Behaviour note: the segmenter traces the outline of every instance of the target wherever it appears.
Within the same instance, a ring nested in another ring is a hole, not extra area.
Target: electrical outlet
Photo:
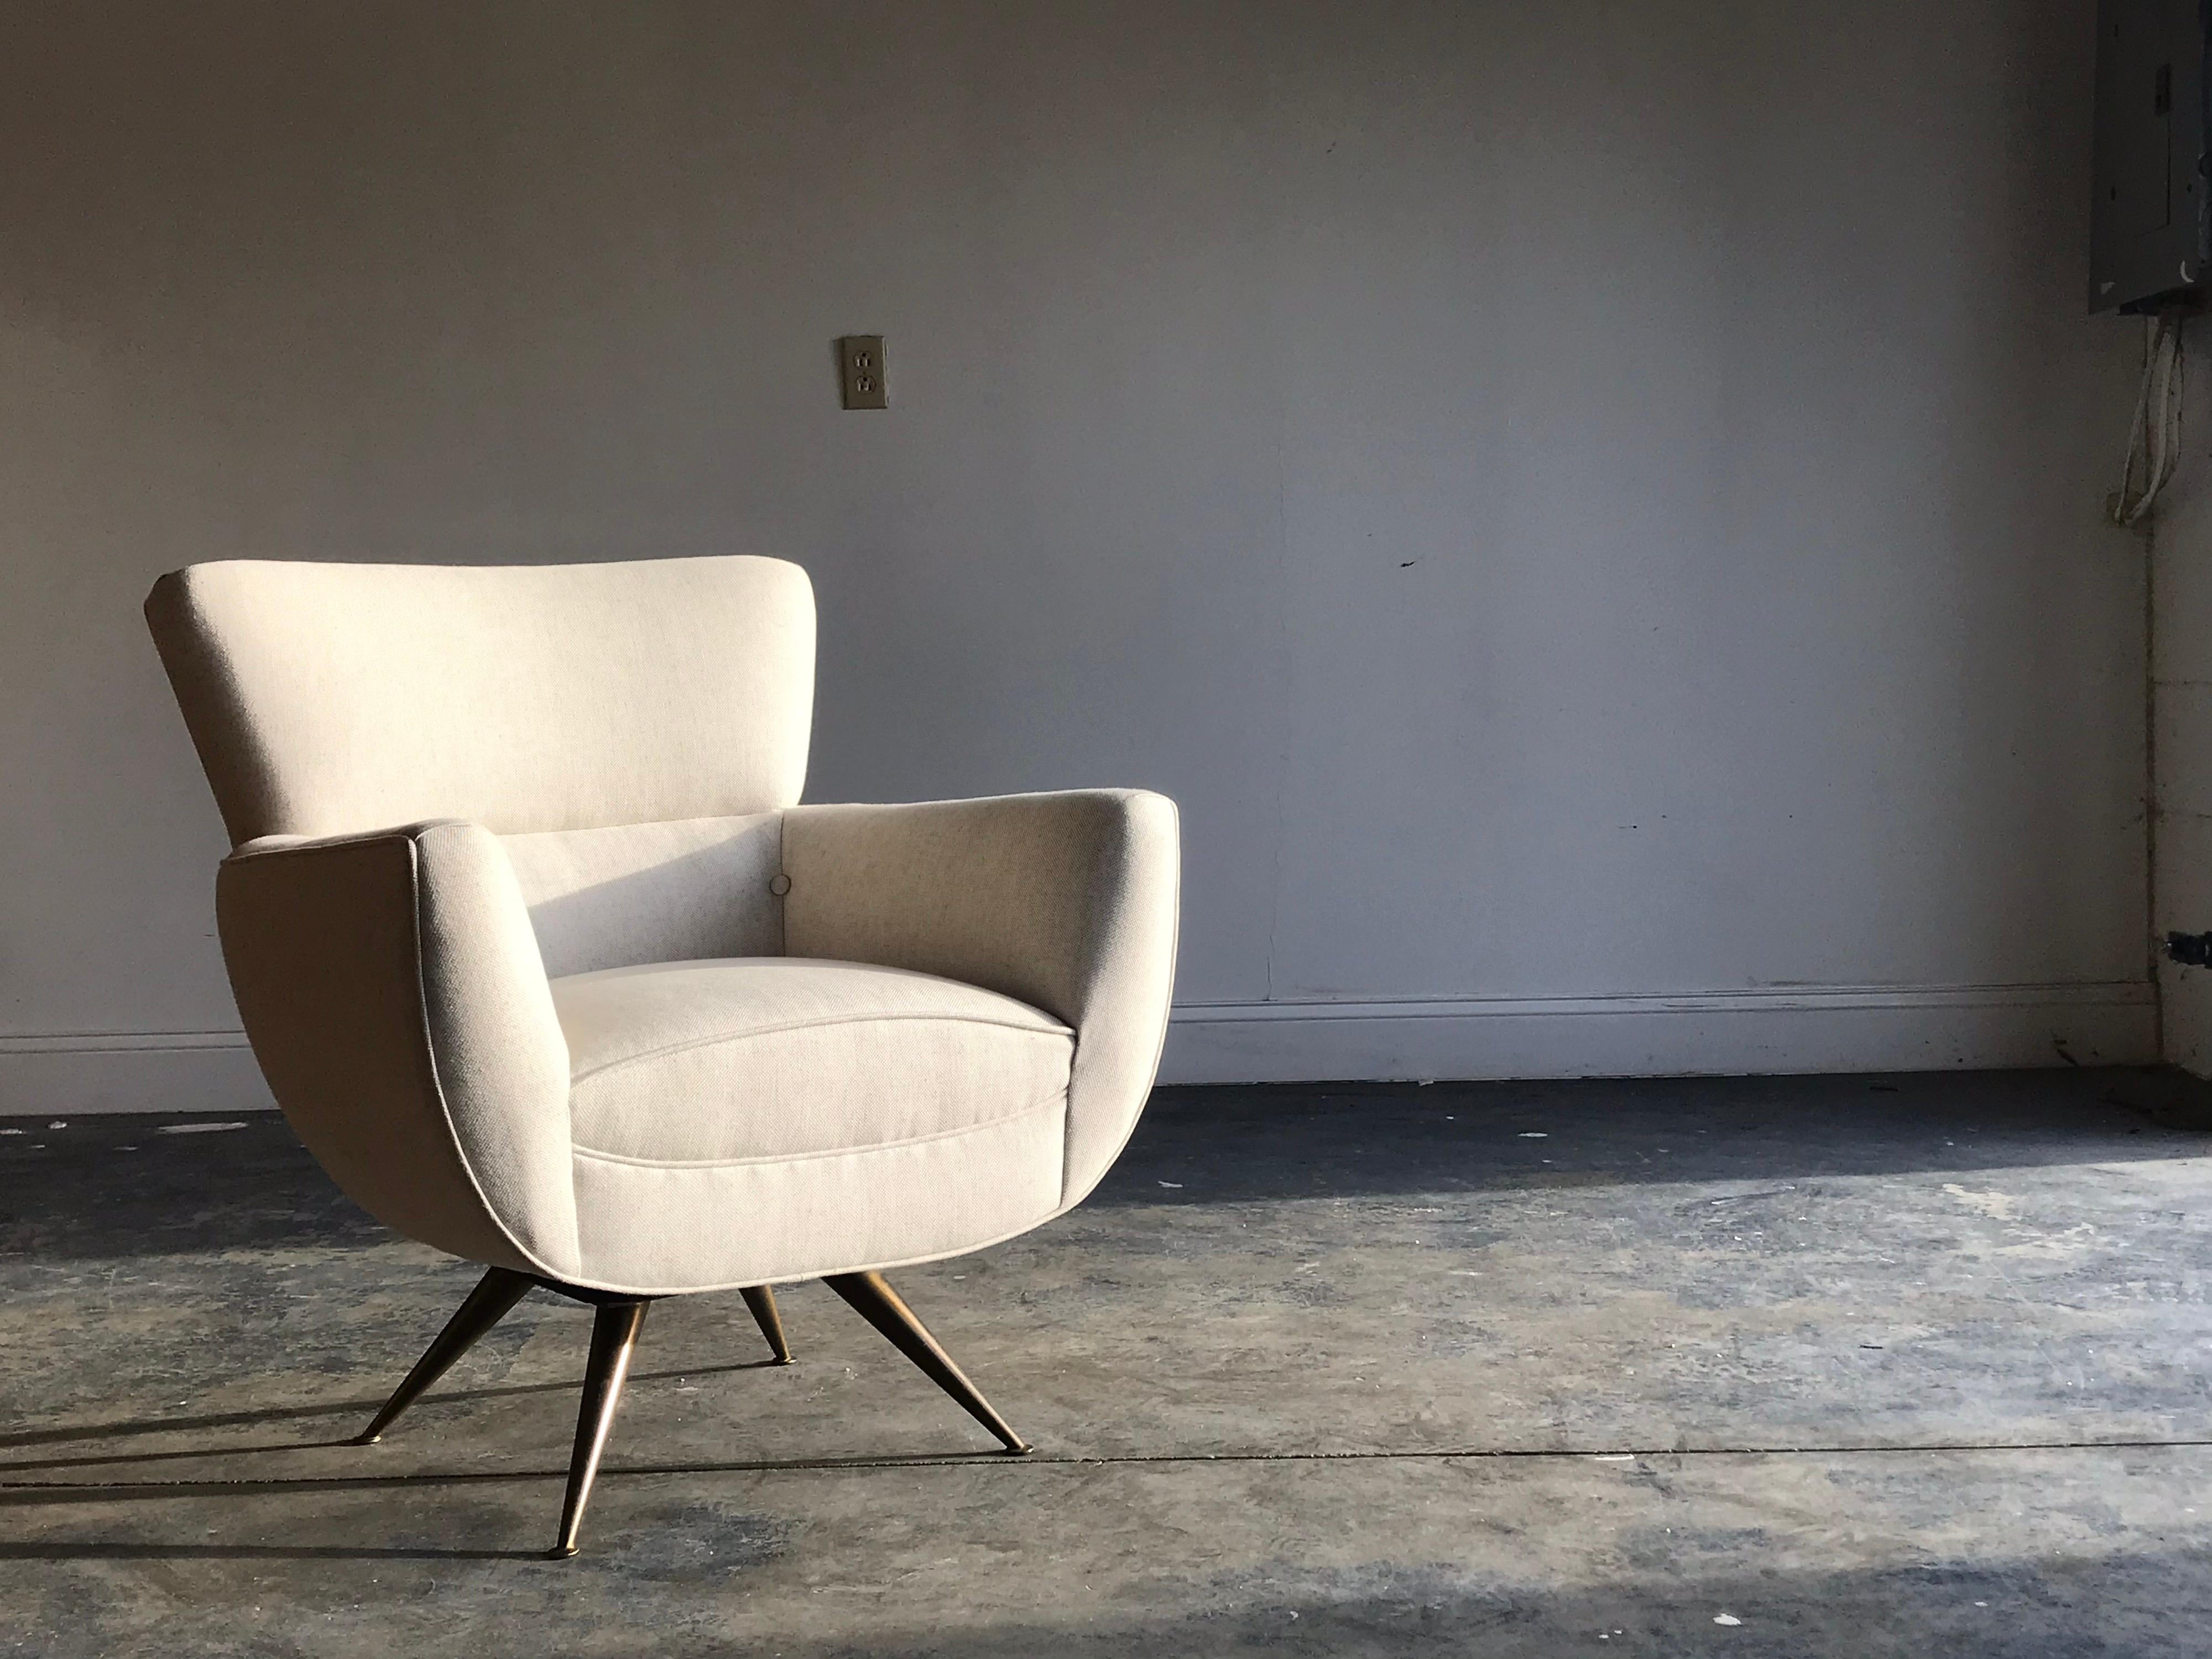
[[[842,337],[838,347],[842,407],[847,410],[882,410],[887,408],[883,337],[878,334]]]
[[[2166,954],[2172,962],[2183,966],[2203,967],[2212,966],[2212,933],[2191,934],[2179,932],[2171,932],[2166,934],[2165,943]]]

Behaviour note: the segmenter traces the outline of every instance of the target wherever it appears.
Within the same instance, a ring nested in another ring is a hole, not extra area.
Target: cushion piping
[[[1064,1085],[1046,1097],[1030,1105],[997,1117],[896,1140],[873,1142],[799,1152],[763,1154],[740,1158],[686,1160],[651,1158],[599,1150],[572,1143],[574,1156],[638,1167],[660,1169],[714,1169],[788,1164],[903,1148],[998,1127],[1057,1106],[1064,1106],[1066,1091]]]
[[[982,1024],[1038,1036],[1067,1038],[1074,1035],[1069,1028],[1061,1025],[1037,1026],[972,1015],[933,1013],[830,1015],[700,1037],[628,1054],[571,1075],[571,1090],[590,1079],[630,1066],[701,1048],[794,1031],[848,1024],[930,1022]]]

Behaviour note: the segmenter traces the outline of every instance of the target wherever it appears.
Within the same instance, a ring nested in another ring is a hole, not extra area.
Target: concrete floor
[[[589,1316],[534,1296],[380,1447],[343,1446],[473,1281],[470,1269],[386,1235],[335,1194],[273,1117],[208,1132],[175,1119],[7,1120],[0,1146],[0,1653],[49,1655],[830,1654],[1055,1655],[2138,1655],[2212,1652],[2212,1141],[2175,1085],[2156,1074],[2075,1072],[1952,1077],[1163,1091],[1109,1185],[1073,1216],[1005,1248],[898,1276],[908,1297],[1039,1453],[1012,1461],[818,1285],[785,1295],[799,1365],[773,1369],[735,1296],[658,1306],[576,1561],[547,1563]]]

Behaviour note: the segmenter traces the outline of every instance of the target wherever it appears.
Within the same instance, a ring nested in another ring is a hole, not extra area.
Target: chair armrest
[[[278,1102],[305,1143],[350,1198],[399,1232],[458,1255],[525,1271],[572,1277],[580,1268],[568,1119],[568,1055],[516,877],[495,836],[475,823],[440,821],[323,840],[273,836],[244,844],[222,863],[217,879],[217,914],[226,965],[254,1054]]]
[[[866,962],[933,974],[1009,994],[1052,1014],[1075,1030],[1061,1208],[1080,1200],[1109,1167],[1134,1126],[1156,1074],[1170,1000],[1178,915],[1179,854],[1176,808],[1167,798],[1145,791],[1085,791],[908,805],[795,806],[784,815],[785,945],[787,955]]]

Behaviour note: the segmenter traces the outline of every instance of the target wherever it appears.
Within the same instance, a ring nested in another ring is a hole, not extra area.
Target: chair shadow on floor
[[[418,1547],[289,1546],[153,1543],[95,1540],[54,1540],[36,1542],[0,1542],[0,1560],[33,1561],[530,1561],[544,1559],[544,1548],[481,1549]]]
[[[56,1427],[0,1435],[0,1453],[22,1448],[181,1433],[221,1428],[256,1426],[337,1416],[359,1419],[364,1425],[385,1401],[381,1397],[167,1419],[147,1419]],[[0,1461],[0,1479],[27,1471],[335,1448],[355,1444],[354,1433],[337,1438],[241,1443],[159,1451],[79,1455],[46,1459]],[[438,1392],[424,1398],[424,1406],[447,1405],[575,1391],[580,1384],[573,1379],[550,1382]],[[632,1373],[632,1382],[686,1379],[777,1368],[774,1359]]]
[[[567,1479],[565,1468],[505,1470],[432,1469],[377,1475],[0,1486],[0,1512],[179,1500],[250,1499],[330,1493],[389,1494],[418,1488],[529,1484],[556,1486]],[[0,1540],[0,1560],[538,1560],[545,1555],[542,1547],[516,1549],[451,1548],[422,1545],[246,1545],[128,1539]],[[749,1474],[983,1466],[1027,1467],[1066,1461],[1009,1458],[1002,1450],[969,1449],[946,1452],[613,1467],[602,1470],[602,1479],[689,1477]],[[350,1442],[301,1443],[304,1445],[349,1445]]]

